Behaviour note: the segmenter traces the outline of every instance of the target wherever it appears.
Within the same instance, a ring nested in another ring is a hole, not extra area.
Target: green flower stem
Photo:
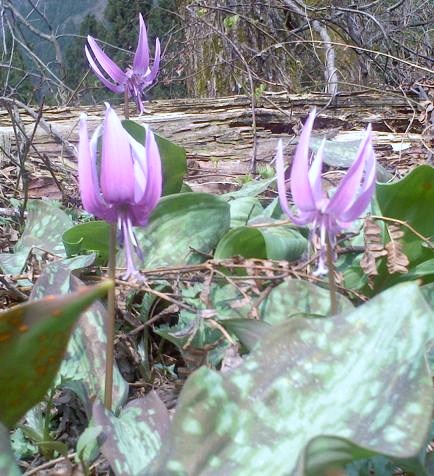
[[[335,279],[335,268],[333,258],[333,250],[327,235],[326,244],[326,250],[328,273],[328,278],[330,297],[330,306],[331,316],[336,315],[338,311],[337,298],[337,287]]]
[[[107,410],[111,410],[112,404],[113,382],[114,351],[115,325],[115,288],[114,286],[108,290],[107,323],[106,333],[107,337],[106,356],[105,388],[104,399],[104,404]],[[116,259],[116,232],[117,230],[116,223],[110,224],[109,249],[109,278],[115,283]]]
[[[124,98],[124,116],[127,121],[129,118],[129,103],[128,92],[126,88],[125,87]]]

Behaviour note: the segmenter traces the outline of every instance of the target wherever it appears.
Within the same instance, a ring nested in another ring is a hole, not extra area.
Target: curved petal
[[[365,212],[372,198],[375,191],[376,181],[376,162],[375,153],[371,143],[366,153],[367,154],[366,159],[365,175],[360,193],[350,208],[340,215],[339,219],[344,221],[351,222],[355,220]]]
[[[316,206],[310,183],[308,174],[309,170],[309,140],[316,112],[314,109],[309,115],[299,139],[294,158],[291,171],[291,191],[296,207],[305,212],[310,212],[314,210]]]
[[[291,219],[292,214],[288,206],[288,203],[286,193],[285,172],[284,167],[283,150],[282,141],[280,138],[277,147],[277,153],[275,159],[276,166],[277,182],[278,194],[280,206],[283,212]]]
[[[82,202],[85,210],[100,218],[111,221],[112,215],[110,208],[102,201],[98,182],[96,166],[96,155],[92,153],[89,141],[87,128],[86,115],[82,114],[80,118],[79,129],[78,171],[79,175],[79,185]]]
[[[105,114],[102,147],[101,174],[101,188],[105,201],[110,204],[125,205],[134,203],[134,191],[135,181],[132,155],[127,133],[124,129],[118,117],[109,104],[106,104],[107,108]]]
[[[282,210],[288,217],[291,221],[298,225],[305,225],[313,221],[317,210],[313,210],[309,212],[303,212],[298,216],[294,215],[289,208],[286,193],[285,172],[284,168],[283,149],[282,142],[283,141],[279,140],[277,149],[277,153],[275,158],[276,164],[277,186],[278,190],[279,202]]]
[[[321,180],[322,180],[321,171],[322,173],[323,154],[325,143],[325,138],[322,142],[309,170],[308,174],[310,185],[316,208],[320,211],[323,200],[323,192]]]
[[[146,133],[146,156],[145,161],[140,164],[145,169],[146,183],[145,189],[142,197],[135,205],[131,207],[132,221],[134,225],[142,226],[146,224],[152,211],[156,206],[161,197],[162,191],[162,185],[163,179],[161,161],[158,147],[153,133],[148,126]]]
[[[141,14],[139,14],[139,21],[140,27],[138,43],[136,51],[134,56],[133,67],[134,73],[141,75],[146,73],[148,69],[149,65],[149,52],[146,27],[143,18]]]
[[[339,218],[346,211],[351,208],[359,191],[362,176],[366,161],[370,153],[370,149],[372,148],[371,139],[371,126],[369,125],[365,136],[361,143],[355,160],[338,186],[327,207],[326,212],[335,215]]]
[[[158,38],[156,40],[155,51],[154,62],[148,77],[147,80],[150,83],[152,83],[158,74],[160,62],[160,53],[161,55],[160,48],[160,42]]]
[[[88,42],[91,49],[97,61],[98,61],[102,68],[108,75],[111,79],[120,84],[124,84],[126,82],[127,78],[126,74],[110,59],[98,45],[93,37],[88,36]]]
[[[98,78],[104,85],[106,87],[112,91],[116,93],[120,93],[124,91],[125,87],[124,85],[116,84],[112,83],[106,79],[100,70],[98,66],[92,57],[86,45],[85,47],[85,53],[91,67]]]

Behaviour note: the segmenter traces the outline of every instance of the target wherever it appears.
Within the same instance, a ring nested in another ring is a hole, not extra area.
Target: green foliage
[[[104,295],[113,283],[105,282],[93,287],[84,287],[72,294],[61,297],[47,296],[43,299],[14,307],[0,313],[0,419],[6,426],[12,426],[24,415],[27,410],[41,400],[52,382],[60,364],[74,324],[82,312],[96,299]]]
[[[223,259],[238,255],[247,258],[256,258],[282,260],[294,261],[301,257],[307,246],[307,240],[296,230],[288,226],[273,227],[271,222],[270,226],[256,227],[238,227],[228,232],[221,240],[216,248],[215,255],[215,259]]]
[[[96,253],[96,264],[102,265],[106,265],[108,261],[109,245],[108,246],[109,224],[104,221],[91,221],[76,225],[68,230],[63,234],[62,238],[66,253],[68,257],[85,253],[94,252]]]
[[[174,265],[199,263],[205,261],[207,256],[214,249],[218,242],[229,227],[229,205],[216,196],[204,193],[190,193],[186,192],[163,197],[151,216],[149,224],[146,228],[136,228],[136,235],[145,256],[145,260],[142,266],[149,268]]]

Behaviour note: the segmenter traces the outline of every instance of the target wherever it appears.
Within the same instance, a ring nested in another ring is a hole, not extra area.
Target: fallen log
[[[315,123],[315,131],[330,138],[348,136],[351,141],[352,131],[363,130],[369,122],[373,124],[375,147],[386,168],[405,155],[418,153],[423,161],[428,157],[432,137],[426,136],[426,127],[419,120],[420,107],[417,98],[392,93],[378,94],[356,93],[338,95],[333,98],[325,94],[292,95],[285,93],[267,93],[256,99],[254,112],[248,96],[202,99],[157,100],[146,103],[147,113],[139,117],[130,117],[140,123],[147,123],[155,131],[176,143],[185,147],[189,161],[190,180],[198,183],[213,177],[234,177],[249,173],[255,148],[258,168],[273,160],[278,138],[284,138],[289,148],[293,147],[302,122],[311,108],[315,106],[320,113]],[[33,146],[29,151],[29,156],[38,163],[38,154],[49,160],[53,167],[72,171],[76,171],[76,159],[73,152],[78,140],[77,127],[80,113],[86,112],[91,131],[102,121],[104,106],[83,106],[79,107],[45,108],[33,139]],[[19,139],[7,110],[0,110],[0,164],[4,166],[15,153]],[[36,111],[19,109],[19,117],[26,135],[30,136],[35,126]]]

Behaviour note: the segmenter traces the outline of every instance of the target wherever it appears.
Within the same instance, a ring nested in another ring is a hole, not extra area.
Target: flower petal
[[[148,84],[152,83],[158,74],[160,62],[160,43],[158,37],[156,40],[155,51],[154,62],[148,77],[147,78]]]
[[[291,171],[291,191],[296,207],[305,212],[311,212],[315,210],[316,206],[310,183],[308,174],[309,170],[309,140],[316,112],[314,109],[309,115],[302,132],[296,150]]]
[[[89,141],[87,128],[86,115],[82,114],[80,118],[79,129],[79,139],[78,162],[79,182],[80,192],[83,205],[86,211],[100,218],[112,221],[113,215],[108,205],[103,202],[100,192],[97,175],[96,164],[96,155],[92,153]]]
[[[135,181],[132,155],[127,133],[124,129],[118,117],[109,104],[106,104],[107,108],[105,114],[102,147],[101,174],[101,187],[104,199],[108,203],[118,205],[125,205],[134,203],[134,191]]]
[[[162,191],[162,180],[163,182],[161,161],[158,147],[153,133],[148,126],[146,133],[146,158],[140,163],[145,173],[146,183],[143,195],[140,199],[131,209],[132,223],[141,227],[147,223],[150,215],[160,199]]]
[[[277,179],[277,184],[279,200],[280,206],[283,212],[289,217],[292,215],[289,209],[288,204],[286,193],[285,172],[284,166],[283,151],[282,141],[283,140],[279,139],[277,150],[277,153],[275,158]]]
[[[323,153],[325,145],[325,138],[322,142],[309,170],[308,174],[310,185],[316,208],[320,211],[323,201],[324,201],[322,185],[322,175],[321,177],[323,158]]]
[[[376,162],[375,153],[371,143],[370,142],[366,154],[366,161],[365,174],[360,193],[350,208],[340,215],[339,219],[341,220],[350,222],[355,220],[365,212],[370,202],[375,191],[376,181]]]
[[[148,69],[149,65],[149,52],[146,27],[143,18],[141,14],[139,14],[139,21],[140,27],[138,43],[134,58],[133,65],[133,69],[135,74],[141,75],[146,73]]]
[[[111,79],[120,84],[124,84],[126,82],[127,78],[126,74],[110,59],[98,45],[93,37],[88,36],[88,42],[91,49],[97,61],[98,61],[102,68],[108,75]],[[89,59],[90,54],[87,58]]]
[[[371,142],[371,129],[368,125],[367,133],[361,143],[355,160],[338,186],[326,209],[327,213],[334,214],[339,219],[341,219],[342,214],[351,208],[358,193],[366,160],[370,154]]]
[[[90,65],[98,79],[103,83],[105,87],[116,93],[120,93],[124,91],[124,87],[123,85],[119,85],[112,83],[106,79],[100,70],[98,66],[92,57],[86,45],[85,48],[85,52]]]
[[[283,141],[279,140],[277,149],[277,153],[275,159],[276,165],[277,183],[279,202],[283,212],[286,214],[291,221],[298,225],[304,225],[308,223],[312,222],[315,216],[315,211],[307,212],[303,212],[298,216],[294,215],[289,208],[286,193],[285,172],[284,168],[283,149],[282,142]]]

